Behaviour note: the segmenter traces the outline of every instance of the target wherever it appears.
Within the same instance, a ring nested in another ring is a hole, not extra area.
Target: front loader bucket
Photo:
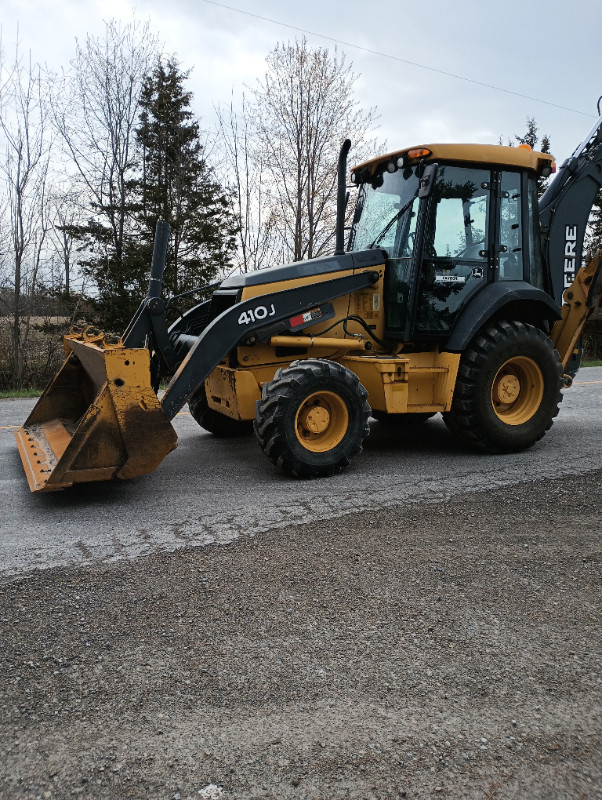
[[[130,478],[153,471],[167,454],[177,446],[177,436],[151,386],[150,355],[147,348],[125,348],[122,343],[110,344],[99,333],[95,336],[86,331],[81,334],[71,334],[65,337],[67,359],[40,399],[23,426],[15,433],[21,457],[31,491],[51,491],[65,488],[77,482]]]

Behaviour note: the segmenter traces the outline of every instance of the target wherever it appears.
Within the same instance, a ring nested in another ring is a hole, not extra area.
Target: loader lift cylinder
[[[166,262],[170,231],[169,223],[158,219],[156,227],[149,284],[146,297],[144,298],[122,337],[123,343],[126,347],[142,347],[148,334],[154,330],[160,339],[166,340],[166,326],[163,316],[165,306],[161,296],[162,292],[163,278]],[[158,316],[161,316],[161,331],[157,330]]]
[[[156,298],[161,297],[164,271],[166,263],[167,248],[169,243],[170,227],[168,223],[162,220],[158,220],[156,227],[151,268],[147,298]]]

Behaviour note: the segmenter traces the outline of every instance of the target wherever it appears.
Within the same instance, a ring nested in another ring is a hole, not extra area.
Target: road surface
[[[0,400],[0,505],[2,512],[0,547],[0,581],[40,568],[126,558],[184,547],[223,543],[286,525],[332,519],[351,512],[386,508],[407,502],[439,501],[463,493],[507,486],[544,478],[583,474],[602,466],[602,367],[581,369],[571,390],[565,391],[559,417],[543,440],[525,453],[502,456],[479,455],[462,447],[451,437],[439,416],[413,432],[388,430],[374,421],[363,453],[346,473],[326,480],[300,481],[279,475],[261,452],[253,436],[235,440],[219,440],[202,430],[185,410],[174,421],[180,443],[153,474],[129,481],[76,486],[64,492],[32,495],[27,486],[12,431],[24,421],[35,400]]]

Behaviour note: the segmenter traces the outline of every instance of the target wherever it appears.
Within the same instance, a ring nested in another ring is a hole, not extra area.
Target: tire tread
[[[451,410],[443,415],[445,423],[452,434],[476,449],[491,453],[508,453],[527,449],[539,441],[552,426],[562,400],[562,367],[559,356],[550,339],[541,330],[521,321],[501,320],[488,326],[475,337],[462,356],[457,376]],[[507,426],[507,440],[503,435],[504,431],[495,422],[495,429],[488,421],[488,413],[480,406],[479,391],[481,379],[499,352],[499,367],[506,361],[504,354],[511,354],[513,347],[518,353],[529,356],[537,352],[545,363],[548,372],[554,376],[544,390],[542,404],[547,406],[539,414],[537,425],[529,420],[516,431]]]
[[[320,477],[332,475],[344,470],[349,466],[350,460],[362,451],[362,442],[370,430],[368,421],[371,411],[367,401],[367,392],[355,374],[337,362],[314,359],[292,362],[288,368],[277,370],[273,380],[264,384],[260,400],[256,404],[255,435],[262,450],[279,470],[296,477]],[[357,437],[350,442],[345,452],[341,452],[331,463],[325,458],[323,464],[309,464],[292,451],[283,432],[285,411],[290,402],[294,402],[297,391],[309,382],[322,383],[326,389],[333,382],[342,382],[356,397],[359,402],[359,428]]]

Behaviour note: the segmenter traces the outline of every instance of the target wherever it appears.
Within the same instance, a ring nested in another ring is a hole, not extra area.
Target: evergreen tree
[[[588,251],[593,255],[602,251],[602,189],[598,194],[596,199],[593,204],[592,211],[590,216],[588,234],[586,243]]]
[[[146,276],[150,267],[156,223],[159,218],[167,221],[172,229],[164,279],[164,291],[168,296],[185,292],[211,281],[219,271],[228,266],[235,246],[236,228],[229,197],[215,179],[212,169],[207,163],[198,125],[190,111],[191,93],[183,88],[188,73],[181,72],[176,61],[159,59],[153,71],[145,80],[141,97],[141,112],[136,134],[141,156],[141,174],[137,186],[139,206],[135,215],[139,226],[139,236],[130,244],[129,261],[134,273]],[[182,303],[181,308],[199,302],[196,298]]]
[[[550,140],[549,136],[545,135],[539,141],[538,132],[538,127],[534,118],[527,118],[527,127],[526,131],[522,136],[515,134],[514,138],[520,144],[527,144],[534,150],[544,153],[550,153]],[[545,191],[550,179],[540,177],[538,180],[538,196],[541,197]]]

